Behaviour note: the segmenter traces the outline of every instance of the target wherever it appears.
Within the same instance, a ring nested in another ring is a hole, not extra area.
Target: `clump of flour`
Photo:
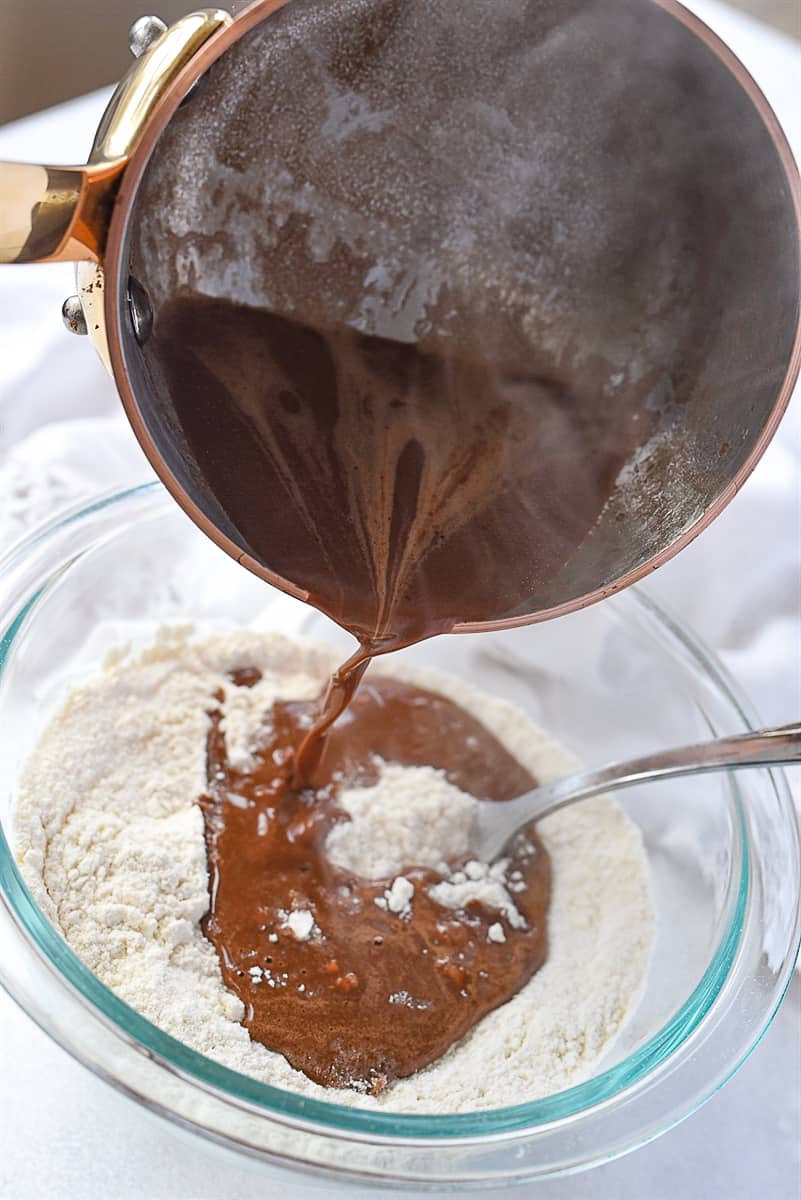
[[[390,886],[384,893],[383,897],[377,897],[375,901],[376,905],[399,916],[406,917],[411,916],[411,901],[414,894],[414,884],[402,875],[395,878]]]
[[[371,878],[389,877],[408,865],[436,868],[440,863],[461,859],[468,854],[477,810],[476,801],[446,780],[444,772],[428,766],[407,767],[384,762],[375,785],[361,788],[346,788],[339,794],[338,803],[352,819],[336,825],[328,836],[326,850],[333,862],[347,870]]]
[[[38,904],[84,962],[107,986],[161,1029],[217,1061],[272,1085],[350,1105],[399,1111],[453,1112],[503,1106],[556,1092],[587,1077],[639,997],[654,933],[646,864],[640,833],[615,804],[602,798],[554,815],[537,827],[553,863],[548,962],[510,1002],[487,1016],[437,1062],[377,1095],[321,1088],[250,1037],[241,1025],[242,1005],[223,985],[215,951],[199,929],[209,901],[202,815],[195,802],[205,789],[205,745],[209,711],[219,708],[231,758],[244,769],[258,741],[264,714],[276,699],[314,697],[335,663],[326,649],[274,635],[236,634],[199,641],[166,632],[140,657],[113,656],[104,670],[73,693],[43,735],[19,789],[14,842],[22,872]],[[334,828],[327,843],[332,856],[350,870],[388,881],[384,901],[403,920],[413,912],[414,888],[403,869],[468,858],[476,802],[431,768],[383,764],[372,788],[346,790],[340,799],[351,819]],[[481,694],[452,676],[394,671],[431,690],[441,691],[481,720],[532,773],[545,781],[575,766],[571,758],[515,708]],[[457,906],[478,897],[499,912],[487,935],[500,943],[515,920],[515,879],[504,866],[470,861],[436,887],[436,899]],[[320,936],[311,910],[290,911],[275,937],[312,938]],[[263,678],[251,688],[234,688],[228,673],[244,666],[259,668]]]
[[[490,865],[471,859],[462,869],[449,874],[448,863],[462,860],[469,854],[477,825],[478,801],[447,781],[444,771],[430,767],[407,767],[381,762],[378,781],[371,787],[344,789],[337,801],[351,819],[333,827],[326,841],[327,854],[335,864],[367,878],[384,878],[411,866],[438,868],[447,878],[430,889],[434,900],[456,910],[475,900],[504,914],[515,929],[526,925],[510,894],[515,884],[507,879],[508,858]],[[377,904],[392,911],[407,913],[411,892],[405,895],[410,883],[401,877]]]
[[[308,941],[314,936],[320,937],[320,931],[316,924],[312,912],[306,909],[298,909],[284,914],[284,927],[288,929],[298,941]]]

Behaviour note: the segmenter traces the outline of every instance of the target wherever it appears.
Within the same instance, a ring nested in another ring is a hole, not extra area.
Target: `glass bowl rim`
[[[262,1083],[219,1064],[165,1033],[117,997],[80,960],[39,909],[22,878],[4,834],[0,828],[0,886],[13,919],[43,964],[116,1035],[171,1073],[213,1095],[266,1118],[318,1132],[337,1132],[354,1139],[399,1144],[446,1145],[480,1138],[482,1142],[575,1121],[629,1094],[653,1078],[703,1025],[732,973],[747,913],[752,868],[744,811],[734,788],[733,804],[741,849],[739,875],[727,924],[700,981],[667,1023],[621,1063],[562,1092],[514,1106],[454,1114],[411,1114],[360,1109],[310,1097]],[[754,725],[721,665],[703,645],[639,590],[630,589],[612,603],[633,603],[674,640],[724,697],[747,729]],[[167,492],[157,480],[79,504],[16,543],[0,560],[0,579],[34,549],[67,528],[109,507]],[[33,613],[45,587],[39,587],[0,628],[0,680],[13,644]],[[726,1078],[743,1063],[771,1022],[792,974],[790,970],[780,994],[750,1043],[740,1048]],[[770,772],[772,787],[778,791],[776,775]]]

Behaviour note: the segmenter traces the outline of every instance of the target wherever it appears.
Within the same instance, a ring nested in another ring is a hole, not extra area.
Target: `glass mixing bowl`
[[[501,1109],[453,1115],[404,1115],[356,1110],[278,1090],[230,1071],[171,1039],[120,1001],[85,968],[35,905],[15,865],[9,845],[15,782],[44,724],[70,682],[99,662],[114,642],[148,637],[155,624],[196,622],[208,631],[239,626],[297,632],[349,648],[349,638],[324,618],[254,578],[203,537],[156,483],[101,500],[68,514],[13,549],[0,564],[0,972],[10,993],[55,1040],[97,1074],[153,1110],[222,1145],[260,1158],[272,1166],[426,1188],[458,1188],[542,1177],[587,1167],[638,1146],[670,1127],[710,1096],[744,1060],[773,1017],[790,977],[799,942],[799,829],[782,774],[765,770],[670,782],[621,793],[621,803],[642,828],[651,868],[658,931],[649,976],[640,1005],[590,1079],[557,1095]],[[711,655],[641,595],[633,591],[551,623],[522,629],[440,638],[404,652],[404,658],[451,671],[519,705],[589,764],[748,728],[752,717]]]

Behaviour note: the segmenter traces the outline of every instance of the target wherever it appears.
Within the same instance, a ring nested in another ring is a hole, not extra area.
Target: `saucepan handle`
[[[209,39],[232,22],[229,14],[218,9],[206,9],[187,15],[168,28],[154,18],[147,18],[153,35],[143,42],[140,21],[133,27],[131,49],[138,58],[116,89],[99,128],[88,166],[55,167],[15,163],[0,163],[0,263],[25,263],[50,261],[101,262],[111,211],[124,166],[166,88]]]
[[[0,162],[0,263],[99,260],[102,253],[110,210],[125,160],[80,167],[55,167],[29,164]]]

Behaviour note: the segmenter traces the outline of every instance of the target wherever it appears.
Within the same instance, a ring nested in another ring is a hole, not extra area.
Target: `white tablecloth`
[[[72,1062],[0,995],[0,1196],[20,1200],[98,1197],[199,1200],[264,1195],[252,1168],[226,1167],[197,1141],[188,1141],[117,1096]],[[0,548],[64,504],[92,492],[143,480],[151,473],[120,413],[114,386],[85,341],[67,336],[60,319],[61,301],[74,290],[71,267],[0,268]],[[796,394],[782,428],[746,487],[708,531],[647,583],[650,590],[715,648],[767,721],[787,721],[801,716],[801,396]],[[801,1188],[801,1083],[801,987],[796,977],[791,996],[759,1050],[737,1079],[691,1121],[633,1157],[577,1180],[551,1183],[536,1189],[537,1196],[579,1198],[596,1194],[650,1200],[681,1195],[685,1200],[769,1196],[773,1200],[796,1200]],[[801,157],[801,47],[712,0],[697,0],[691,6],[719,32],[751,70],[779,116],[797,155]],[[108,93],[104,91],[0,129],[0,156],[38,161],[81,161]],[[288,1197],[308,1195],[306,1184],[283,1187]]]

